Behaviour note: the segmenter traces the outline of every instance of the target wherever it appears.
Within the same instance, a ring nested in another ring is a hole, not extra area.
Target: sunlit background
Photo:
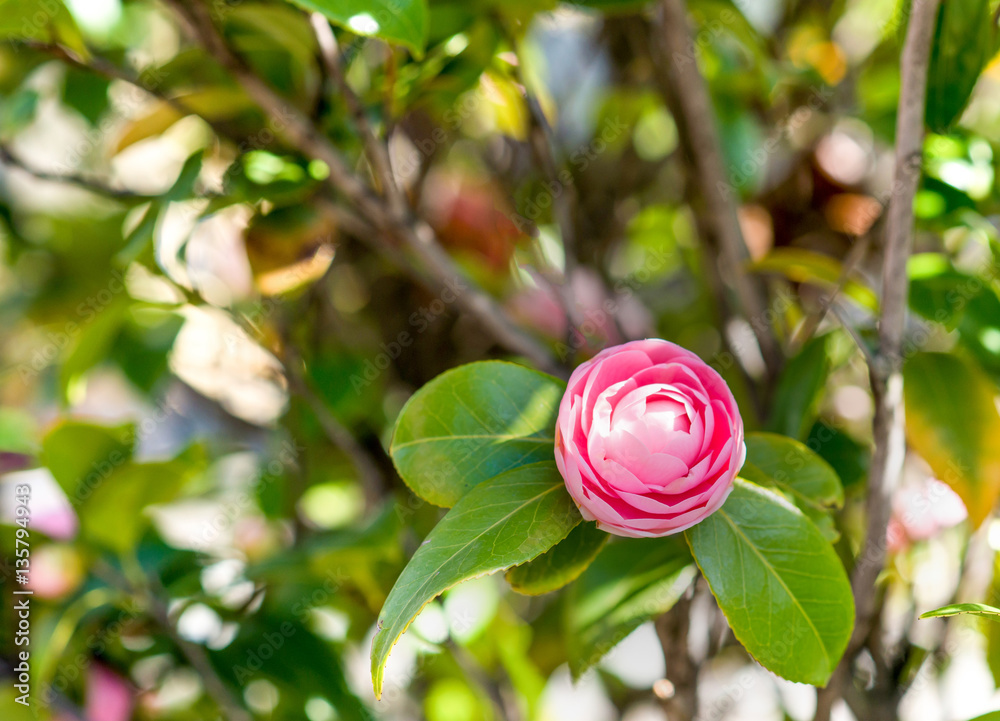
[[[660,721],[664,659],[651,622],[645,622],[575,684],[566,665],[561,595],[518,597],[498,575],[462,584],[427,606],[390,656],[384,699],[373,700],[368,654],[377,614],[396,576],[442,511],[417,501],[396,476],[386,454],[393,421],[409,394],[435,375],[465,361],[511,355],[449,294],[433,291],[351,219],[323,183],[331,168],[283,143],[281,122],[267,117],[214,60],[191,44],[168,6],[146,1],[80,0],[0,1],[0,302],[0,464],[5,558],[13,559],[14,488],[31,484],[32,693],[43,720],[218,719],[221,681],[235,705],[258,719],[354,719]],[[686,180],[680,133],[657,85],[646,11],[611,13],[546,2],[432,2],[426,57],[337,28],[347,78],[381,133],[389,129],[392,170],[456,263],[526,331],[570,365],[627,338],[662,336],[696,350],[731,381],[749,423],[811,441],[839,472],[849,494],[843,544],[857,539],[873,405],[864,360],[831,315],[804,346],[799,336],[859,243],[880,244],[879,215],[891,189],[901,21],[896,1],[690,3],[698,32],[693,53],[714,95],[727,168],[755,272],[768,278],[774,319],[803,379],[772,417],[754,419],[754,387],[762,377],[762,357],[747,322],[721,321]],[[986,622],[913,619],[959,596],[989,598],[1000,522],[991,520],[971,539],[966,506],[912,453],[893,506],[884,644],[899,650],[903,721],[962,721],[1000,706],[1000,634]],[[956,130],[926,137],[925,179],[918,194],[913,323],[923,349],[960,352],[980,364],[991,397],[1000,374],[996,149],[1000,147],[1000,65],[985,71]],[[227,38],[263,78],[318,123],[361,173],[367,173],[349,115],[319,60],[306,13],[288,3],[232,0],[212,6]],[[814,689],[778,680],[749,660],[703,594],[694,610],[693,650],[706,659],[700,684],[703,721],[811,719]],[[844,287],[840,313],[870,337],[879,272],[869,252]],[[13,567],[5,567],[0,705],[5,721],[34,718],[13,700]],[[550,123],[553,154],[565,174],[555,187],[533,164],[526,83]],[[946,297],[955,274],[980,279],[959,307]],[[572,247],[556,215],[563,193],[572,195]],[[571,319],[558,288],[570,288]],[[834,718],[857,717],[842,703]]]

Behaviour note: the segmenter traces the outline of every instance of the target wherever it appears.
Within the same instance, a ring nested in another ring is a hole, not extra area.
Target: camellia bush
[[[988,0],[802,2],[686,0],[0,0],[0,718],[4,721],[370,721],[997,721],[1000,717],[1000,122],[999,7]]]

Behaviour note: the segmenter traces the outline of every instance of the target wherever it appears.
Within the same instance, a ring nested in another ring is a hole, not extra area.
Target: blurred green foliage
[[[627,337],[660,336],[691,348],[718,369],[734,389],[749,428],[797,438],[831,464],[847,492],[816,511],[848,568],[860,544],[872,405],[863,353],[875,336],[883,207],[889,199],[905,2],[690,2],[694,61],[705,76],[715,105],[729,185],[752,260],[747,270],[768,289],[767,318],[739,319],[728,278],[714,279],[702,205],[691,183],[684,130],[660,86],[652,49],[655,7],[646,2],[259,0],[73,0],[0,0],[0,549],[5,560],[0,611],[0,714],[3,718],[174,719],[562,719],[573,697],[565,678],[586,671],[614,716],[650,708],[652,680],[607,651],[626,638],[645,669],[663,670],[646,622],[671,606],[697,575],[682,541],[582,543],[562,591],[519,596],[497,575],[460,584],[425,606],[390,659],[382,702],[372,697],[368,656],[380,611],[401,572],[444,513],[412,494],[390,459],[392,427],[411,394],[443,372],[473,360],[518,358],[456,297],[473,285],[566,368]],[[927,531],[924,523],[943,502],[935,484],[918,510],[895,507],[899,530],[884,577],[891,644],[875,666],[893,703],[921,678],[946,708],[987,710],[993,689],[940,685],[946,659],[986,645],[972,661],[1000,682],[1000,633],[978,625],[956,645],[920,613],[958,600],[1000,606],[993,568],[966,561],[971,537],[988,559],[996,548],[996,398],[1000,376],[1000,192],[996,181],[1000,128],[995,2],[944,2],[933,58],[910,293],[907,485],[921,487],[939,480],[957,488],[973,521]],[[427,222],[457,276],[440,278],[330,183],[338,168],[301,150],[293,109],[373,188],[381,181],[364,152],[363,125],[385,140],[411,215]],[[31,711],[15,702],[15,486],[31,485]],[[287,105],[288,115],[271,114],[179,16],[176,7],[199,7],[248,68]],[[706,620],[705,666],[718,691],[754,665],[698,585]],[[324,61],[307,11],[329,19],[346,85],[360,101],[356,114]],[[782,371],[768,378],[748,323],[765,323],[785,350]],[[753,717],[802,718],[783,695]],[[530,394],[530,382],[513,377],[510,389]],[[554,169],[536,155],[547,144]]]

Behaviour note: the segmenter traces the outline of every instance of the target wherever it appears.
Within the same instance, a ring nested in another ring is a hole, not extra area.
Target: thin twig
[[[661,0],[657,14],[656,31],[652,46],[657,55],[655,69],[662,78],[661,84],[669,87],[668,100],[672,105],[688,151],[712,233],[709,242],[715,241],[724,276],[734,289],[756,337],[769,374],[772,378],[781,364],[781,353],[777,341],[765,322],[767,305],[764,289],[757,280],[748,275],[745,268],[749,255],[739,224],[734,196],[724,167],[720,141],[711,100],[705,81],[699,70],[693,50],[694,46],[689,27],[685,0]]]
[[[165,0],[189,34],[200,41],[234,76],[271,119],[273,129],[284,134],[304,154],[324,161],[331,171],[327,181],[332,189],[344,195],[349,204],[366,219],[366,227],[353,222],[359,238],[382,252],[388,244],[375,242],[375,236],[385,233],[400,238],[406,247],[422,261],[441,287],[460,279],[469,287],[456,300],[457,305],[477,318],[498,343],[513,352],[523,355],[544,370],[558,374],[566,374],[544,347],[515,326],[496,301],[475,285],[443,251],[425,247],[430,243],[438,245],[433,231],[424,221],[395,222],[386,206],[349,168],[336,149],[303,113],[288,103],[253,72],[225,43],[205,9],[195,1],[190,7],[182,0]],[[106,77],[124,81],[164,101],[185,115],[198,115],[221,137],[234,139],[225,129],[162,92],[156,83],[147,83],[110,63],[95,57],[87,62],[62,46],[29,42],[28,47],[50,54],[72,65]],[[420,281],[420,273],[408,261],[401,266]]]
[[[286,370],[291,384],[296,393],[306,401],[320,425],[329,441],[348,458],[361,482],[368,510],[374,509],[380,500],[385,484],[382,473],[353,435],[329,410],[323,401],[307,382],[297,371],[294,366],[296,359],[292,358],[286,364]]]
[[[223,137],[227,135],[217,123],[196,112],[180,99],[169,95],[160,88],[160,77],[158,71],[150,71],[150,79],[145,79],[140,75],[136,75],[93,53],[85,59],[70,49],[58,44],[24,41],[23,44],[30,49],[47,54],[67,64],[110,80],[118,80],[134,87],[165,103],[182,115],[197,115],[217,133]]]
[[[321,60],[327,73],[335,83],[350,112],[362,141],[376,177],[389,202],[392,212],[401,218],[405,213],[405,199],[397,183],[392,170],[387,146],[377,136],[368,120],[364,106],[347,81],[342,65],[338,43],[328,20],[321,13],[311,13],[310,20],[319,49]]]
[[[579,197],[571,175],[561,173],[557,158],[555,133],[545,114],[537,95],[532,91],[523,66],[523,54],[517,51],[517,61],[514,65],[516,75],[531,122],[529,141],[535,157],[551,185],[560,191],[552,194],[555,218],[559,226],[564,252],[564,282],[560,284],[550,281],[567,318],[567,347],[574,348],[574,336],[582,322],[572,287],[574,272],[580,263],[580,249],[576,225],[576,220]],[[630,340],[623,327],[618,312],[608,314],[621,339]],[[605,300],[612,300],[612,294],[603,276],[600,279]],[[508,32],[507,37],[512,48],[517,48],[517,39],[513,33]]]
[[[829,685],[818,693],[816,721],[828,721],[832,707],[849,677],[854,657],[869,635],[876,612],[878,595],[876,582],[885,562],[887,528],[893,491],[901,474],[905,453],[903,405],[902,350],[909,286],[906,266],[911,250],[914,219],[913,200],[920,179],[927,79],[931,47],[940,0],[915,0],[912,5],[901,61],[901,88],[896,130],[896,160],[893,196],[888,207],[878,354],[869,371],[875,406],[873,425],[874,448],[868,480],[866,537],[852,575],[852,585],[856,610],[855,628],[845,653]]]
[[[655,626],[664,656],[666,668],[666,678],[670,683],[667,693],[659,692],[661,703],[669,721],[691,721],[696,718],[698,709],[697,689],[698,685],[698,666],[691,657],[688,640],[690,621],[691,600],[685,593],[670,610],[656,619]]]
[[[102,562],[95,568],[95,573],[110,585],[134,596],[139,596],[149,614],[174,643],[201,678],[206,691],[228,721],[252,721],[252,717],[218,674],[204,648],[183,638],[179,633],[174,622],[170,617],[169,610],[161,595],[166,593],[157,579],[138,570],[135,576],[142,579],[141,584],[133,582],[109,565]]]
[[[166,4],[174,9],[178,18],[211,55],[235,78],[248,94],[269,116],[275,128],[297,147],[311,157],[321,160],[329,167],[329,181],[362,211],[369,215],[377,215],[382,209],[374,195],[352,171],[337,149],[325,138],[304,113],[289,102],[257,75],[245,61],[234,53],[214,24],[207,8],[198,1],[166,0]]]
[[[834,288],[822,301],[820,307],[813,313],[809,315],[793,336],[789,344],[789,355],[793,356],[811,339],[831,308],[847,286],[854,271],[863,261],[867,254],[870,244],[870,234],[865,232],[855,243],[848,252],[843,262],[840,275]]]
[[[382,101],[384,133],[387,140],[392,137],[396,127],[396,119],[394,113],[394,98],[398,76],[398,65],[396,48],[390,44],[383,44],[386,56],[385,65],[385,80]]]
[[[229,721],[252,721],[252,717],[243,707],[237,698],[217,673],[204,648],[183,638],[178,632],[174,623],[170,618],[167,607],[160,598],[151,591],[146,594],[150,613],[171,639],[201,678],[206,690]]]
[[[578,253],[575,224],[576,191],[572,183],[566,184],[561,181],[554,146],[553,132],[539,101],[530,88],[519,57],[515,68],[531,123],[529,131],[529,142],[534,155],[550,184],[560,189],[558,193],[553,193],[555,219],[559,227],[564,253],[563,277],[561,282],[549,276],[543,263],[539,263],[539,271],[544,281],[554,293],[567,321],[565,343],[571,359],[575,341],[575,334],[580,332],[581,318],[574,296],[571,283],[577,265]],[[509,37],[512,47],[516,46],[515,38]]]
[[[505,694],[505,690],[498,681],[488,675],[476,658],[462,646],[450,639],[445,645],[454,659],[462,669],[464,673],[486,693],[499,717],[509,721],[522,721],[522,715],[515,699],[511,698],[509,694]]]
[[[554,198],[556,217],[561,229],[566,258],[566,270],[568,276],[577,262],[578,251],[575,222],[576,191],[572,184],[563,184],[559,177],[559,168],[554,147],[554,132],[545,115],[537,96],[531,91],[526,77],[518,62],[517,73],[525,103],[529,111],[529,117],[531,121],[530,142],[533,152],[548,180],[562,187],[561,191]]]
[[[829,307],[828,312],[832,314],[837,320],[841,326],[848,334],[861,352],[869,368],[878,362],[871,349],[850,320],[839,303],[834,302]]]
[[[5,144],[0,144],[0,162],[8,166],[15,167],[39,180],[72,185],[106,197],[118,200],[146,200],[157,197],[139,193],[126,189],[112,187],[104,181],[74,173],[57,173],[46,171],[33,167],[17,155]]]

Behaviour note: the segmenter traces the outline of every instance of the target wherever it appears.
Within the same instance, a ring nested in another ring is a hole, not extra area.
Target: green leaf
[[[843,431],[823,421],[819,421],[813,426],[807,441],[808,447],[815,450],[834,470],[846,489],[861,482],[867,477],[870,456],[870,450]]]
[[[920,619],[940,617],[947,617],[959,615],[972,615],[981,617],[1000,622],[1000,608],[978,603],[958,603],[949,605],[921,614]]]
[[[149,521],[144,511],[149,505],[173,501],[185,486],[203,467],[203,458],[199,449],[195,448],[172,460],[153,463],[127,463],[113,470],[106,476],[97,476],[86,485],[79,509],[83,536],[96,544],[120,553],[125,553],[136,546]]]
[[[428,32],[428,12],[426,0],[290,0],[294,4],[310,11],[320,12],[332,22],[358,35],[374,37],[408,47],[418,60],[423,56]]]
[[[1000,299],[994,289],[993,276],[989,271],[982,277],[958,271],[945,255],[934,253],[922,253],[911,257],[907,265],[911,283],[909,302],[911,308],[925,318],[943,324],[949,331],[958,330],[960,341],[983,367],[996,378],[1000,378],[1000,351],[995,340],[1000,334]]]
[[[1000,711],[993,712],[980,716],[970,720],[972,721],[1000,721]]]
[[[942,324],[949,330],[956,330],[970,295],[969,291],[961,292],[963,285],[975,289],[976,294],[980,293],[985,286],[983,282],[977,281],[974,277],[956,270],[945,255],[937,253],[922,253],[911,256],[908,260],[907,269],[910,280],[910,289],[908,299],[911,309],[928,319]]]
[[[399,416],[390,448],[390,453],[400,476],[416,495],[436,505],[451,507],[477,483],[519,466],[554,458],[554,428],[559,402],[566,386],[557,379],[518,365],[495,360],[465,365],[442,374],[423,387],[406,403]]]
[[[573,581],[583,573],[602,549],[609,538],[609,534],[598,529],[595,523],[583,523],[578,526],[562,541],[545,553],[530,561],[509,570],[506,575],[506,579],[515,591],[527,595],[539,595],[555,591]]]
[[[109,107],[108,89],[111,81],[98,74],[74,67],[67,67],[64,72],[63,91],[62,99],[65,104],[80,113],[92,125],[96,125],[103,114]]]
[[[834,549],[804,514],[777,494],[739,478],[725,506],[686,532],[693,554],[734,633],[750,654],[764,667],[789,681],[825,685],[836,667],[851,635],[854,619],[853,597],[847,575]]]
[[[978,527],[991,511],[1000,495],[1000,445],[995,441],[1000,435],[1000,415],[994,402],[996,387],[990,378],[973,363],[955,355],[940,353],[917,353],[904,364],[904,400],[907,438],[912,446],[927,462],[938,477],[953,488],[966,505],[973,527]]]
[[[115,263],[118,267],[126,267],[134,261],[138,260],[146,250],[152,246],[155,234],[155,229],[165,205],[158,200],[152,200],[142,212],[140,220],[124,239],[123,246],[114,257]]]
[[[88,495],[88,489],[98,483],[131,458],[135,434],[132,426],[101,426],[75,421],[65,421],[55,426],[43,439],[41,461],[50,471],[74,505]]]
[[[818,409],[831,368],[830,351],[831,335],[827,334],[810,340],[782,371],[774,396],[768,430],[799,439],[804,439],[818,416]]]
[[[198,150],[186,159],[174,183],[168,191],[161,196],[163,200],[172,201],[186,200],[193,197],[196,184],[202,169],[204,153],[202,150]]]
[[[516,468],[480,484],[461,499],[444,517],[425,539],[394,585],[380,613],[371,653],[371,669],[376,698],[381,696],[385,663],[394,644],[425,605],[446,590],[464,581],[497,572],[530,561],[563,540],[583,519],[565,488],[555,463],[550,461]]]
[[[843,271],[842,263],[831,256],[805,249],[785,247],[773,250],[764,258],[751,264],[750,269],[757,272],[765,272],[778,273],[797,283],[807,283],[830,289],[836,288]],[[843,289],[843,294],[870,311],[878,312],[878,301],[876,295],[869,287],[855,280],[848,280]]]
[[[569,589],[566,604],[566,635],[571,673],[578,678],[640,625],[668,611],[689,586],[696,574],[689,549],[678,535],[663,538],[615,539],[605,547],[590,566]]]
[[[317,607],[314,601],[306,603],[300,598],[293,601],[304,605],[302,612],[291,612],[277,602],[265,604],[261,610],[241,620],[238,635],[225,648],[211,653],[214,663],[224,681],[236,689],[244,687],[251,679],[265,678],[275,684],[282,696],[301,699],[315,696],[328,698],[336,709],[336,718],[345,721],[369,721],[377,717],[352,692],[346,678],[342,658],[335,648],[309,628],[307,612]],[[268,640],[275,651],[275,657],[270,663],[256,664],[262,639]],[[299,662],[278,662],[278,655],[287,659],[298,659]],[[301,713],[293,715],[302,719]]]
[[[244,56],[257,73],[291,97],[300,98],[311,96],[314,87],[313,80],[318,71],[317,58],[317,40],[306,16],[296,8],[283,4],[261,3],[241,3],[230,6],[226,20],[227,36],[231,38],[235,48]]]
[[[33,639],[40,649],[35,659],[36,685],[49,687],[59,670],[59,663],[74,635],[78,632],[83,621],[90,614],[100,608],[111,605],[119,606],[128,600],[120,590],[103,587],[99,587],[85,592],[57,610],[52,621],[44,625],[40,632],[40,638]]]
[[[89,300],[90,304],[81,304],[81,308],[86,310],[85,320],[71,333],[75,341],[69,346],[59,372],[60,391],[64,399],[71,400],[74,387],[86,376],[87,372],[99,365],[107,359],[124,322],[131,300],[124,292],[124,276],[118,273],[107,282],[106,292],[115,293],[109,302],[102,304],[96,295]],[[120,289],[113,292],[112,288]]]
[[[746,479],[763,486],[779,490],[812,520],[828,540],[834,541],[840,537],[829,510],[843,507],[844,494],[841,482],[833,468],[824,460],[802,443],[787,437],[769,433],[751,433],[746,436],[747,462],[739,474]]]
[[[0,0],[0,38],[20,40],[29,40],[45,42],[58,42],[69,47],[85,58],[89,56],[84,40],[72,15],[61,0]]]
[[[110,353],[110,358],[117,364],[128,379],[138,388],[147,393],[151,392],[155,384],[168,372],[168,356],[184,321],[180,313],[153,305],[134,303],[129,306],[125,321]]]
[[[936,132],[945,133],[959,118],[968,103],[979,77],[994,51],[996,28],[988,0],[966,0],[962,2],[944,2],[939,9],[928,75],[927,101],[925,117],[927,125]]]
[[[35,421],[31,415],[19,409],[4,406],[0,411],[0,453],[34,454],[38,450]]]
[[[21,88],[6,98],[0,112],[0,130],[6,136],[12,136],[25,129],[35,119],[40,96],[36,90],[29,88]]]
[[[983,630],[986,642],[985,654],[988,667],[996,685],[1000,685],[1000,624],[992,623],[984,623],[985,627]],[[993,560],[993,578],[991,582],[987,598],[991,600],[1000,597],[1000,554],[994,553]]]

